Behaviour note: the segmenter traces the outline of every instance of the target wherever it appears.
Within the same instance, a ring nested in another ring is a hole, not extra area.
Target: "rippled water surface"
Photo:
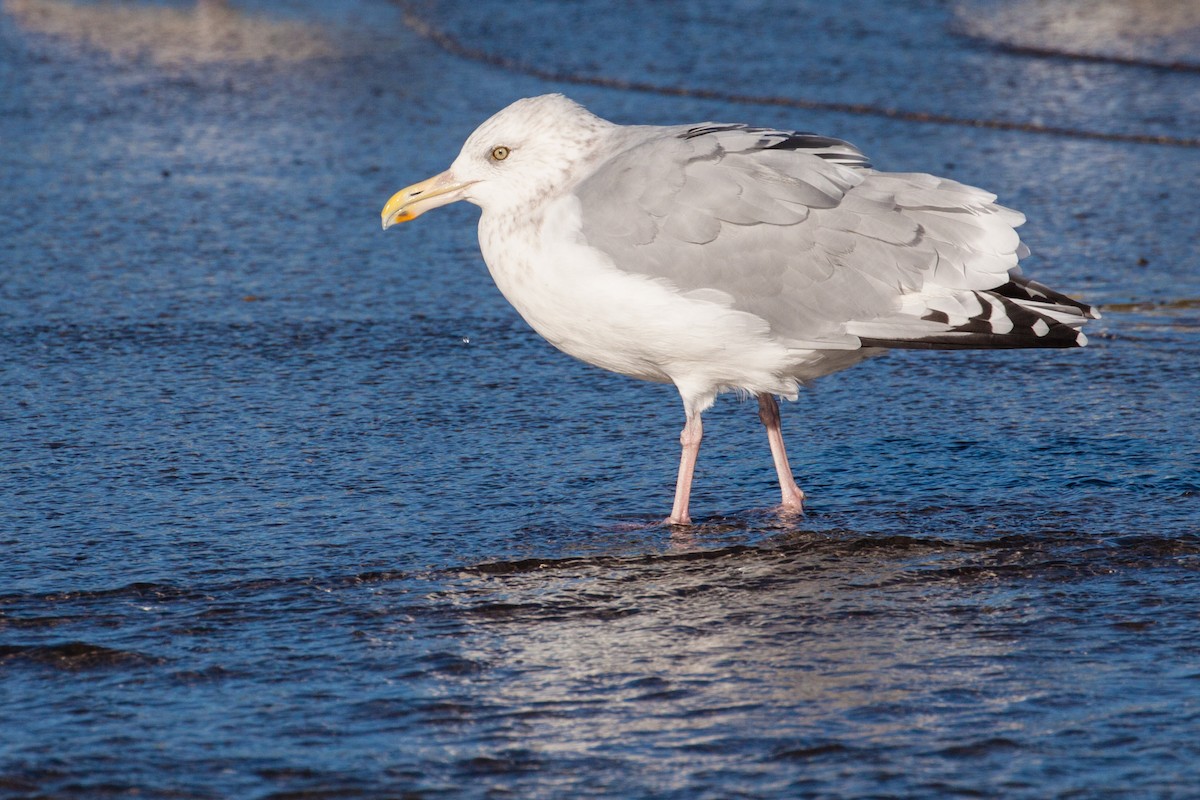
[[[1200,377],[1199,147],[1139,143],[1125,134],[1194,137],[1200,73],[1133,64],[1126,39],[1115,62],[1093,57],[1104,31],[1088,39],[1088,61],[1012,52],[979,37],[995,27],[1015,40],[1013,4],[887,4],[853,22],[805,4],[628,4],[622,18],[592,14],[587,4],[425,4],[407,10],[383,2],[109,3],[7,0],[0,7],[0,377],[0,797],[361,798],[1191,797],[1200,783]],[[893,354],[822,381],[784,409],[785,435],[812,509],[804,519],[779,518],[770,458],[753,405],[723,397],[708,415],[690,529],[659,526],[670,505],[682,413],[674,390],[602,373],[559,354],[529,331],[493,288],[475,249],[473,208],[450,207],[383,235],[377,210],[396,188],[444,169],[474,125],[512,98],[558,89],[619,122],[736,120],[817,130],[854,140],[884,168],[933,171],[986,186],[1029,215],[1030,275],[1106,308],[1084,351]],[[1003,131],[820,106],[833,98],[903,111],[1035,123]],[[708,98],[597,86],[598,78],[713,89]],[[1036,132],[1046,122],[1101,134],[1063,137]],[[796,100],[758,106],[740,94]]]

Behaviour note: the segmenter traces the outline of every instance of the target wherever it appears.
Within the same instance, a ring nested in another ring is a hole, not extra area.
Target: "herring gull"
[[[781,489],[783,512],[802,512],[804,497],[787,463],[776,395],[795,400],[800,384],[842,369],[889,348],[959,349],[1084,346],[1083,322],[1099,315],[1088,306],[1021,276],[1016,262],[1028,252],[1015,231],[1025,216],[995,203],[994,194],[931,174],[877,172],[860,151],[847,142],[815,134],[723,123],[665,126],[623,126],[604,120],[560,94],[517,100],[475,129],[448,171],[395,193],[381,210],[384,229],[451,202],[466,200],[482,207],[478,235],[482,255],[498,288],[534,330],[559,349],[590,364],[639,379],[673,383],[682,397],[686,419],[674,502],[668,523],[689,524],[689,492],[702,435],[701,415],[722,391],[756,395]]]

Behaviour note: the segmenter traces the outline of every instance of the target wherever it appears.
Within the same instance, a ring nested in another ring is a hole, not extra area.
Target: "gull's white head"
[[[492,212],[518,210],[536,203],[567,186],[577,165],[592,158],[606,130],[616,127],[560,94],[550,94],[516,101],[487,120],[470,135],[458,156],[447,171],[401,190],[391,197],[381,213],[383,228],[413,219],[428,210],[460,200],[466,200]]]

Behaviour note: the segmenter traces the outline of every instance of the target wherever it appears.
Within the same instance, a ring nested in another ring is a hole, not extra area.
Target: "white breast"
[[[579,203],[569,195],[544,207],[541,224],[534,225],[483,212],[478,233],[484,258],[500,291],[537,332],[562,351],[596,366],[640,379],[674,382],[697,412],[708,406],[718,391],[734,388],[794,396],[797,388],[794,374],[798,353],[775,341],[762,318],[732,309],[717,293],[680,294],[669,282],[622,271],[603,253],[585,243],[580,233]]]

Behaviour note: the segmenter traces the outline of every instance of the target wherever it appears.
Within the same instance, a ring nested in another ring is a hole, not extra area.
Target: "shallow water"
[[[418,36],[389,3],[246,3],[223,9],[140,3],[142,39],[92,16],[84,35],[70,2],[23,0],[0,11],[0,187],[10,203],[0,222],[0,441],[0,797],[1187,797],[1200,780],[1200,489],[1198,149],[903,121],[887,116],[635,92],[567,81],[598,74],[808,99],[818,94],[961,116],[994,113],[1122,132],[1193,136],[1197,73],[1007,53],[958,36],[953,10],[915,3],[894,21],[895,37],[823,23],[809,53],[803,26],[779,9],[703,7],[686,21],[656,5],[629,4],[625,38],[513,25],[498,4],[415,6],[421,21],[491,54],[558,65],[558,82],[463,59]],[[672,532],[656,524],[669,508],[682,412],[673,390],[602,373],[557,353],[526,328],[492,287],[475,250],[472,208],[446,208],[398,231],[378,232],[378,208],[394,189],[444,168],[474,125],[512,97],[560,89],[618,121],[744,120],[814,129],[856,140],[883,168],[927,169],[986,186],[1029,215],[1030,275],[1107,308],[1084,351],[1033,353],[895,353],[820,382],[783,410],[793,465],[813,503],[803,520],[775,516],[773,471],[753,405],[724,397],[707,416],[691,529]],[[847,55],[873,41],[864,69],[805,82],[839,41]],[[1103,115],[1097,98],[1146,110],[1173,103],[1175,118]],[[753,18],[786,22],[745,60]],[[994,77],[985,87],[953,77],[953,58]],[[689,57],[706,44],[722,52],[720,71]],[[915,64],[926,91],[894,72],[901,56]],[[301,37],[308,49],[273,52],[277,37]],[[548,5],[527,4],[529,19],[548,20]]]

